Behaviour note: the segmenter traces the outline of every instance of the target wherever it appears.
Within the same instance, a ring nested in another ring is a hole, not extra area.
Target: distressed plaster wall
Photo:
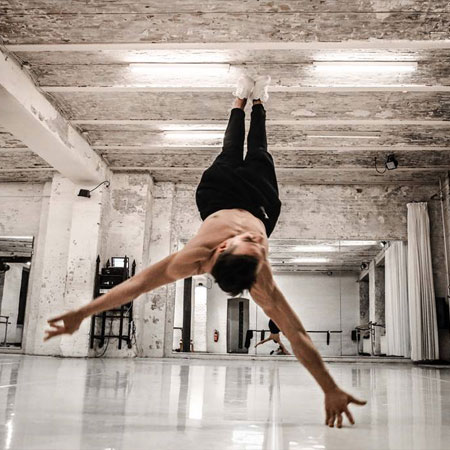
[[[360,325],[366,325],[369,321],[369,284],[368,280],[361,280],[359,283],[360,310]]]
[[[44,183],[0,183],[0,236],[37,236],[39,229],[39,225],[41,208],[43,195]]]
[[[338,239],[406,239],[406,203],[415,200],[422,201],[430,198],[437,190],[436,186],[412,186],[282,185],[279,190],[284,206],[273,238]],[[190,184],[155,183],[145,174],[114,174],[111,188],[104,195],[101,211],[101,230],[98,234],[99,249],[102,259],[126,253],[137,260],[137,271],[177,250],[180,241],[193,237],[201,223],[195,204],[195,186]],[[7,191],[1,190],[0,202],[12,211],[7,221],[2,220],[3,233],[13,232],[15,222],[19,225],[20,234],[38,235],[39,230],[46,230],[35,243],[35,252],[30,283],[32,300],[27,311],[25,348],[28,353],[60,354],[62,348],[50,341],[43,349],[35,344],[49,314],[61,300],[66,293],[66,281],[73,208],[74,187],[63,186],[62,180],[55,176],[55,182],[33,186],[5,184]],[[164,356],[171,352],[173,331],[173,314],[176,286],[172,284],[145,295],[135,303],[136,322],[138,335],[137,351],[113,351],[114,345],[106,354],[112,356],[119,355]],[[430,216],[436,292],[442,293],[446,286],[442,242],[443,235],[439,201],[430,201]],[[441,339],[446,342],[447,336],[442,334]],[[449,208],[446,203],[447,218]]]
[[[283,205],[278,225],[272,238],[286,239],[293,238],[318,239],[354,239],[407,240],[406,203],[415,200],[420,201],[429,199],[437,190],[437,186],[357,186],[335,185],[282,185],[279,190]],[[188,239],[193,236],[201,223],[195,204],[195,186],[188,184],[170,185],[174,196],[172,203],[166,198],[166,214],[170,207],[172,211],[170,222],[171,244],[165,247],[175,251],[179,239]],[[442,248],[442,226],[434,205],[430,205],[430,216],[432,223],[431,237],[437,256]],[[166,323],[165,354],[171,353],[172,337],[169,333],[173,325],[170,321],[175,297],[175,288],[169,290],[166,305]],[[445,274],[439,264],[433,266],[436,282],[440,283]],[[155,296],[155,304],[161,304],[161,292]],[[163,235],[155,235],[154,243],[163,239]],[[161,189],[166,189],[167,183],[161,183]],[[158,190],[160,183],[155,183]],[[165,228],[170,223],[166,221]],[[158,220],[155,215],[154,222]]]
[[[76,335],[55,338],[45,343],[43,341],[44,331],[47,327],[47,319],[66,310],[79,307],[92,299],[95,258],[98,248],[100,229],[100,217],[102,205],[102,188],[95,192],[90,200],[76,196],[80,187],[58,174],[45,187],[45,197],[41,210],[39,226],[39,236],[35,247],[25,321],[23,347],[26,353],[49,355],[76,356],[88,356],[88,345],[89,321],[84,321]]]

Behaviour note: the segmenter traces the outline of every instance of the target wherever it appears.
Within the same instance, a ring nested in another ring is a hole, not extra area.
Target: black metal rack
[[[122,340],[126,343],[129,349],[132,345],[133,301],[117,308],[92,316],[90,334],[90,348],[93,349],[95,340],[99,341],[98,347],[102,349],[106,339],[114,338],[118,339],[118,349],[122,349]],[[109,259],[104,268],[100,269],[100,257],[98,256],[96,262],[96,271],[94,287],[94,299],[121,283],[130,277],[129,257],[123,257],[123,266],[118,267],[112,266]],[[119,326],[118,335],[112,332],[114,321],[119,321]],[[106,333],[106,323],[109,318],[111,322],[110,332]],[[134,260],[131,269],[131,276],[135,275],[136,264]]]

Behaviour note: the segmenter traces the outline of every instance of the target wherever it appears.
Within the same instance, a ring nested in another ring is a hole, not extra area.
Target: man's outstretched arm
[[[51,329],[46,330],[45,341],[52,337],[63,334],[72,334],[77,330],[84,319],[92,315],[115,308],[128,303],[144,293],[180,279],[199,273],[200,267],[199,262],[205,255],[205,250],[201,248],[190,248],[171,255],[145,269],[133,277],[125,281],[112,289],[107,293],[88,303],[79,309],[70,311],[48,320]]]
[[[297,315],[274,282],[269,265],[265,264],[259,273],[257,282],[250,292],[254,300],[277,325],[290,342],[294,353],[297,358],[309,371],[321,387],[325,395],[326,424],[333,427],[336,419],[338,428],[342,427],[342,413],[346,414],[349,421],[353,424],[354,420],[347,406],[350,402],[364,406],[366,402],[358,400],[341,390],[330,375],[319,353],[315,347]]]

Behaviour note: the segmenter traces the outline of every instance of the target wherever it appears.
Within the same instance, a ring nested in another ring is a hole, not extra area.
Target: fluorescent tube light
[[[33,240],[33,237],[27,236],[0,236],[0,239],[3,240]]]
[[[330,138],[337,139],[335,138],[344,139],[378,139],[381,137],[377,135],[325,135],[315,135],[307,134],[307,137],[316,138]]]
[[[308,263],[313,264],[326,263],[330,261],[329,258],[321,257],[298,257],[300,258],[296,258],[292,261],[295,263],[303,263],[307,264]]]
[[[299,245],[294,247],[295,252],[306,252],[304,253],[313,252],[334,252],[338,251],[338,247],[334,247],[329,245],[323,245],[317,244],[319,245]]]
[[[171,131],[169,132],[163,132],[165,138],[172,140],[192,140],[211,139],[209,140],[216,139],[223,139],[223,132],[219,133],[209,132],[196,131],[190,132],[183,132]]]
[[[414,72],[417,68],[417,62],[410,61],[406,62],[401,61],[397,62],[373,61],[355,61],[351,62],[345,61],[315,61],[313,64],[314,70],[320,73],[331,73],[329,74],[338,73],[407,73]]]
[[[190,50],[186,49],[154,49],[150,50],[137,50],[126,52],[122,55],[122,61],[130,63],[145,63],[149,64],[154,63],[161,63],[159,64],[170,63],[174,64],[181,63],[226,63],[229,61],[233,60],[232,51],[225,49],[204,49],[206,50],[194,49]]]
[[[197,124],[165,124],[158,126],[160,131],[218,131],[225,131],[227,124],[205,124],[199,123]]]
[[[143,74],[155,77],[168,77],[186,79],[184,78],[199,77],[208,78],[212,76],[221,77],[226,76],[229,71],[229,64],[154,64],[138,63],[129,65],[130,70],[134,73]]]
[[[340,243],[341,246],[364,246],[377,245],[378,243],[378,241],[373,240],[369,241],[359,240],[341,240]]]

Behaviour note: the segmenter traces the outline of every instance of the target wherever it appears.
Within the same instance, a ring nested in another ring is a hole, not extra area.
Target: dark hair
[[[256,271],[258,264],[258,259],[252,256],[246,255],[235,255],[230,252],[223,252],[218,258],[211,271],[211,274],[215,279],[221,289],[231,295],[236,296],[246,289],[250,289],[256,280]]]

